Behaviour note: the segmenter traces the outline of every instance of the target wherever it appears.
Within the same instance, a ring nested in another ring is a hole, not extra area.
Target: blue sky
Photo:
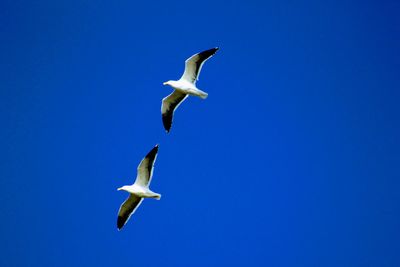
[[[399,103],[400,89],[400,3],[395,1],[193,1],[136,2],[132,1],[4,1],[0,5],[0,123],[0,177],[0,266],[365,266],[399,266],[400,184]],[[185,59],[195,53],[218,45],[221,49],[203,68],[198,87],[209,93],[208,99],[189,98],[178,108],[170,135],[164,133],[160,113],[161,99],[170,93],[171,88],[162,86],[162,82],[180,77]],[[145,200],[121,232],[116,230],[116,218],[119,206],[128,195],[115,189],[134,181],[138,162],[157,143],[161,144],[151,188],[162,195],[161,201]]]

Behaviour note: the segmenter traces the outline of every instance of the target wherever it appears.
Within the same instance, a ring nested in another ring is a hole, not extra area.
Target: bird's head
[[[123,186],[117,189],[119,191],[124,190],[122,191],[127,191],[127,186]]]
[[[165,82],[164,81],[163,85],[170,85],[171,87],[172,81],[170,80]]]

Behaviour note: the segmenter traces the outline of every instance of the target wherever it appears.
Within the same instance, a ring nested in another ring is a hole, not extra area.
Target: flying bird
[[[219,48],[217,47],[196,54],[192,56],[185,61],[185,68],[184,72],[182,76],[178,81],[170,80],[162,84],[171,86],[174,90],[173,92],[162,100],[162,105],[161,109],[163,124],[165,129],[167,133],[170,131],[172,123],[174,111],[189,95],[196,96],[206,100],[208,94],[201,90],[196,87],[196,82],[199,78],[200,71],[205,61],[214,55]]]
[[[158,151],[158,144],[142,159],[137,169],[137,176],[134,185],[126,185],[121,187],[117,189],[118,191],[122,190],[131,194],[129,196],[121,206],[118,213],[117,225],[118,231],[124,226],[131,216],[142,202],[143,198],[154,198],[158,200],[161,198],[161,195],[150,190],[149,185],[151,181],[153,173],[154,163],[156,159]]]

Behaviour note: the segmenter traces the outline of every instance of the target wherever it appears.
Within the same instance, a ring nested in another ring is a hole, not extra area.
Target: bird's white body
[[[164,85],[169,85],[174,89],[185,94],[186,94],[199,97],[203,99],[206,99],[208,95],[207,93],[199,89],[192,83],[188,81],[181,79],[177,81],[175,81],[171,80],[164,83]]]
[[[127,185],[120,188],[118,188],[118,190],[122,190],[142,198],[154,198],[159,200],[161,197],[161,195],[150,190],[149,187],[145,186],[142,186],[135,183],[136,184],[131,185]]]

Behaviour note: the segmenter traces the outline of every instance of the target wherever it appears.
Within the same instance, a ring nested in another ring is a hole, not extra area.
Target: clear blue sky
[[[0,215],[0,266],[255,266],[400,266],[400,127],[399,123],[400,75],[400,1],[181,1],[33,1],[3,0],[0,4]],[[189,98],[177,110],[171,134],[165,135],[160,112],[161,99],[172,91],[161,82],[180,77],[185,59],[195,53],[218,45],[221,49],[203,68],[198,87],[209,93],[208,99]],[[116,226],[118,208],[128,194],[116,191],[117,187],[134,182],[138,162],[157,142],[160,146],[151,188],[162,195],[161,201],[145,200],[123,230],[118,233]]]

